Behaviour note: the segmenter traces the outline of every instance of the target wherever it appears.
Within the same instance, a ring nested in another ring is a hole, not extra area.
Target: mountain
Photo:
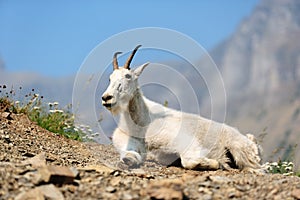
[[[4,71],[5,67],[5,62],[4,64],[3,58],[2,60],[0,56],[0,71]]]
[[[275,158],[282,158],[289,159],[293,155],[293,150],[297,150],[296,145],[300,145],[300,128],[298,125],[300,121],[300,39],[300,1],[296,0],[262,0],[257,7],[253,10],[252,14],[241,23],[233,35],[214,49],[211,53],[212,58],[216,63],[222,75],[225,84],[225,88],[227,95],[227,122],[234,125],[244,132],[251,132],[258,136],[266,134],[263,141],[263,145],[266,159]],[[300,163],[300,155],[296,155],[295,162]]]

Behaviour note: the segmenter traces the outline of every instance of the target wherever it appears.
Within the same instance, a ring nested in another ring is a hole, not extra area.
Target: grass
[[[61,109],[58,102],[48,103],[43,102],[43,97],[36,93],[34,89],[33,89],[20,100],[16,99],[16,93],[22,93],[19,91],[15,92],[14,88],[8,89],[6,85],[2,85],[0,88],[0,111],[12,112],[16,114],[23,114],[27,115],[29,119],[37,123],[41,127],[47,130],[57,134],[62,135],[68,138],[76,140],[82,141],[85,136],[85,133],[79,129],[76,128],[74,122],[74,116],[71,112],[71,105],[69,105],[65,108]],[[18,90],[22,90],[21,86]]]

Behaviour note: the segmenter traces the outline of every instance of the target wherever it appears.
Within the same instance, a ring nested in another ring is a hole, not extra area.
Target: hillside
[[[252,174],[237,170],[227,171],[200,171],[186,170],[179,167],[170,167],[162,166],[149,159],[138,169],[126,169],[118,167],[118,155],[112,145],[103,145],[91,142],[83,143],[65,138],[45,130],[29,120],[26,115],[8,112],[5,108],[0,106],[0,199],[14,199],[18,200],[29,199],[54,199],[59,200],[70,199],[176,199],[266,199],[300,199],[300,178],[295,176],[286,176],[278,174]]]

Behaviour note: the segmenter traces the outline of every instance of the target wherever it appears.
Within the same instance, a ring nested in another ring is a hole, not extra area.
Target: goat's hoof
[[[139,156],[136,152],[137,155],[135,155],[135,153],[128,152],[122,159],[122,163],[123,162],[130,168],[138,168],[140,166],[141,162],[139,158]]]
[[[121,160],[130,168],[138,168],[139,166],[140,165],[134,157],[130,156],[131,157],[125,157]]]
[[[122,161],[120,161],[119,163],[118,161],[117,167],[121,170],[129,170],[129,166]]]

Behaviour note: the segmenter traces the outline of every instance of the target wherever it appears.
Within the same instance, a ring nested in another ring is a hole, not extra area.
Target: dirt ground
[[[179,167],[170,167],[162,166],[154,161],[147,160],[141,168],[130,170],[121,170],[118,166],[118,155],[111,145],[103,145],[91,142],[86,143],[70,140],[47,131],[34,124],[24,115],[19,115],[0,111],[0,199],[208,199],[300,199],[300,177],[269,174],[261,175],[251,174],[239,171],[200,171],[186,170]]]

